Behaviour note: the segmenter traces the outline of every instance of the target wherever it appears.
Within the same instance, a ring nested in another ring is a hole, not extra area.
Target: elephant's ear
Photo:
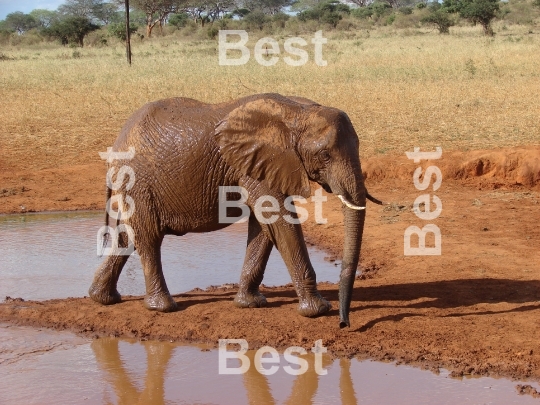
[[[244,104],[230,112],[227,117],[218,124],[215,130],[215,138],[220,148],[220,152],[227,164],[236,169],[245,175],[264,182],[272,189],[287,195],[300,195],[306,197],[310,197],[310,185],[305,169],[296,150],[296,142],[295,135],[288,123],[294,123],[296,116],[292,109],[302,109],[294,103],[290,105],[270,99],[261,99]]]

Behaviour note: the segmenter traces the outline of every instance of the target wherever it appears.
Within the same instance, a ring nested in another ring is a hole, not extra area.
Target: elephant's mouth
[[[332,193],[332,191],[329,185],[327,184],[323,184],[325,183],[321,184],[320,184],[324,190],[328,193]]]

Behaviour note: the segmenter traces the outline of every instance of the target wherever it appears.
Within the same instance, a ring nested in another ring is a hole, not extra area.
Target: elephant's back
[[[146,104],[133,113],[127,120],[114,144],[114,151],[122,151],[131,146],[135,147],[137,152],[146,153],[152,151],[158,153],[160,148],[165,151],[180,147],[183,148],[198,142],[203,138],[209,136],[215,126],[225,114],[216,109],[212,105],[189,98],[178,97],[155,101]]]

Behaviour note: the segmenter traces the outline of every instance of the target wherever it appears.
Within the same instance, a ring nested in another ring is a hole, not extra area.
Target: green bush
[[[415,7],[418,9],[422,9],[426,8],[426,4],[422,2],[418,2],[420,3],[417,3]]]
[[[219,29],[216,27],[212,25],[207,28],[207,35],[210,39],[214,39],[217,37],[219,33]]]
[[[31,15],[27,14],[17,11],[7,15],[3,23],[4,28],[10,31],[15,32],[22,34],[27,31],[33,28],[37,27],[38,23]]]
[[[405,15],[409,15],[413,13],[413,8],[411,7],[406,6],[398,9],[399,12]],[[421,4],[423,3],[418,3]]]
[[[244,18],[244,20],[248,25],[251,29],[257,28],[262,31],[264,27],[265,24],[269,21],[269,17],[264,13],[261,11],[253,11],[248,14]]]
[[[290,18],[290,16],[289,15],[282,12],[278,12],[280,13],[276,13],[272,18],[273,23],[274,22],[276,26],[280,28],[284,28],[286,23]]]
[[[331,25],[335,28],[344,15],[350,14],[351,12],[350,8],[346,5],[333,0],[318,3],[318,4],[314,7],[301,12],[297,16],[300,21],[305,22],[309,20],[318,21],[322,23],[326,23]]]
[[[56,22],[48,28],[42,31],[49,37],[58,39],[61,43],[63,45],[71,44],[83,47],[84,43],[83,42],[85,35],[100,28],[91,22],[90,20],[84,17],[68,17],[60,21]]]
[[[532,5],[536,7],[539,7],[540,9],[540,0],[533,0]]]
[[[126,41],[126,26],[125,22],[120,22],[118,23],[112,23],[108,25],[107,30],[109,35],[113,37],[115,37],[123,41]],[[130,22],[130,36],[137,31],[138,27],[136,24]]]
[[[491,25],[491,21],[496,17],[499,10],[499,0],[462,0],[460,9],[459,10],[461,16],[474,24],[479,23],[483,28],[485,35],[491,36],[494,35]]]
[[[353,10],[351,13],[354,17],[362,19],[375,17],[373,18],[378,19],[383,16],[390,14],[392,10],[391,6],[387,3],[379,2],[377,1],[365,7],[361,7]]]
[[[177,14],[174,14],[170,16],[168,21],[169,25],[176,27],[177,29],[184,28],[188,22],[189,21],[189,17],[187,13],[181,13]]]
[[[443,8],[440,8],[433,11],[433,10],[427,15],[422,18],[421,21],[422,23],[435,25],[439,31],[440,34],[449,34],[449,27],[450,27],[456,24],[450,17],[449,13]]]

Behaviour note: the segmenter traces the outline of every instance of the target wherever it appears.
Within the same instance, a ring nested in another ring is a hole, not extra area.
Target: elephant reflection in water
[[[176,348],[172,345],[157,341],[149,341],[143,343],[146,351],[147,359],[147,368],[143,391],[138,390],[129,374],[126,370],[119,351],[119,340],[114,338],[104,338],[95,340],[90,344],[97,361],[101,368],[107,372],[108,379],[115,392],[118,399],[117,405],[161,405],[165,404],[164,386],[165,376],[165,371],[170,360],[173,350]],[[106,405],[111,404],[115,402],[107,400]]]
[[[314,403],[314,398],[318,390],[319,380],[320,376],[315,371],[315,357],[311,355],[303,358],[308,362],[308,370],[303,374],[296,376],[290,395],[284,403],[287,405],[310,405]],[[244,375],[244,384],[247,394],[249,405],[274,405],[276,402],[272,395],[267,377],[261,374],[252,366]],[[350,372],[350,359],[340,359],[340,366],[341,371],[340,380],[341,405],[357,404],[356,398]],[[323,356],[323,369],[329,366],[333,363],[329,356]],[[250,364],[254,364],[255,351],[249,351],[245,354],[250,360]]]
[[[145,404],[158,405],[165,404],[164,386],[165,378],[165,371],[175,349],[173,345],[149,341],[143,343],[147,356],[147,370],[143,390],[138,390],[125,368],[120,356],[118,339],[110,338],[93,340],[91,347],[98,363],[108,374],[108,379],[118,398],[118,405],[125,405]],[[308,364],[308,368],[305,373],[291,378],[295,378],[291,392],[284,404],[291,405],[311,405],[318,390],[320,376],[315,371],[315,359],[312,355],[304,357]],[[249,405],[272,405],[276,403],[271,391],[267,376],[260,374],[253,365],[243,376],[243,380]],[[350,360],[342,358],[339,362],[341,371],[339,387],[342,405],[357,404],[357,402],[350,372]],[[333,363],[329,356],[323,356],[323,368],[329,367]],[[250,365],[254,364],[255,351],[249,351],[245,354],[250,360]],[[106,404],[112,404],[114,401],[107,400]]]

